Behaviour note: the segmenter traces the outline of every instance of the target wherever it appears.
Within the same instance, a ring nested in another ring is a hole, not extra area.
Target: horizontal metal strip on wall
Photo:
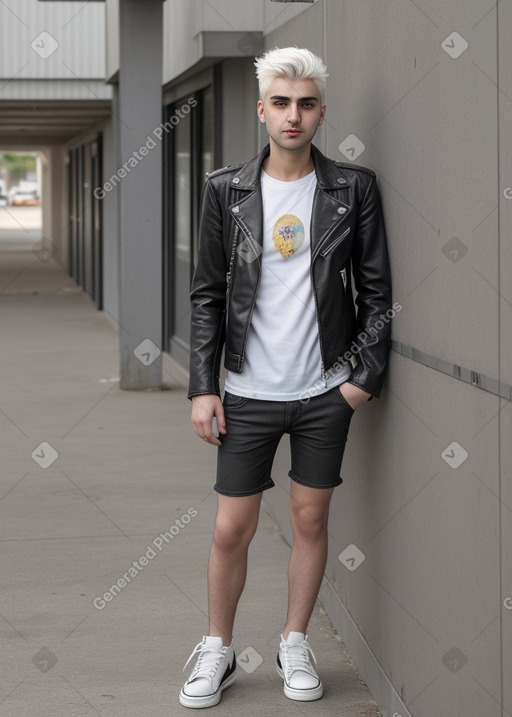
[[[392,339],[391,344],[391,350],[405,357],[443,373],[451,377],[508,400],[512,400],[512,386],[490,377],[463,367],[444,361],[439,358],[420,350]]]

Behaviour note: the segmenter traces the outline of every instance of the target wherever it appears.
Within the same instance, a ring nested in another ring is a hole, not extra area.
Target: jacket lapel
[[[351,211],[350,205],[337,199],[317,186],[313,202],[311,222],[311,256],[313,262],[321,251],[328,245],[330,241],[341,229],[342,225],[344,226],[350,221]]]
[[[229,212],[238,226],[242,234],[244,245],[241,251],[246,252],[246,256],[252,260],[260,255],[263,249],[263,212],[260,179],[262,163],[270,151],[270,147],[267,143],[259,155],[244,164],[230,182],[230,188],[244,194],[229,206]]]
[[[317,176],[317,183],[313,202],[311,222],[311,255],[313,261],[341,226],[350,216],[352,209],[350,205],[336,198],[333,193],[350,186],[341,171],[334,172],[335,164],[324,156],[313,144],[311,150]],[[270,147],[267,143],[258,156],[244,164],[230,182],[230,188],[245,193],[238,200],[229,206],[230,214],[239,227],[247,244],[246,249],[253,260],[262,253],[263,241],[263,213],[260,180],[261,168],[264,160],[270,152]]]
[[[311,222],[311,249],[312,263],[321,251],[327,245],[334,234],[338,233],[343,225],[348,221],[352,211],[350,204],[337,198],[336,194],[341,189],[349,188],[349,183],[340,170],[334,172],[335,163],[324,156],[313,144],[311,150],[317,176],[317,185],[313,202]]]

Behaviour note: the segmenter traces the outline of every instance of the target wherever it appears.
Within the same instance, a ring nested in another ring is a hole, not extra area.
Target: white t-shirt
[[[322,393],[346,380],[352,371],[350,364],[326,382],[321,375],[321,359],[315,303],[312,289],[311,274],[310,226],[313,198],[317,181],[315,171],[295,181],[283,181],[275,179],[261,170],[261,181],[263,208],[263,231],[262,274],[247,340],[243,370],[241,374],[228,372],[224,389],[236,395],[266,400],[290,401]]]

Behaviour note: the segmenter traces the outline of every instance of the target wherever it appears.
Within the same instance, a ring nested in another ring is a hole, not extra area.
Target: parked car
[[[9,200],[8,196],[4,194],[0,194],[0,207],[4,207],[8,205],[9,201]]]
[[[36,191],[24,191],[20,190],[11,195],[11,206],[32,205],[39,205],[40,199]]]

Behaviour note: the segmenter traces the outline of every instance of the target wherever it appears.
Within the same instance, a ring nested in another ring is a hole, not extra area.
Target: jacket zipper
[[[327,381],[327,376],[324,369],[323,350],[323,343],[319,318],[317,295],[316,289],[314,285],[313,274],[313,262],[310,266],[310,271],[311,283],[315,306],[315,310],[318,329],[321,359],[321,376],[324,382],[326,389],[328,384]]]
[[[256,259],[258,262],[258,275],[257,282],[253,298],[247,323],[246,327],[240,360],[240,369],[242,370],[245,358],[245,354],[249,331],[250,329],[252,317],[256,303],[256,299],[259,288],[262,272],[262,268],[260,258],[258,255]],[[253,237],[249,234],[247,238],[254,241]]]
[[[232,272],[234,260],[237,244],[239,229],[238,225],[235,225],[231,254],[229,262],[228,271],[226,275],[226,285],[227,283],[226,292],[226,328],[228,321],[231,289],[232,277]]]
[[[240,231],[238,224],[236,224],[229,266],[226,276],[227,289],[226,290],[226,328],[228,323],[232,276],[232,271],[237,244],[238,235]],[[261,263],[258,255],[257,259],[259,268],[257,283],[249,315],[240,358],[240,369],[242,368],[244,360],[248,334],[255,305],[257,293],[259,288],[261,276]],[[250,241],[254,241],[249,234],[246,238]]]
[[[331,251],[336,247],[338,246],[341,241],[345,238],[352,228],[348,227],[342,235],[337,238],[330,246],[321,252],[320,251],[320,256],[324,257]]]

